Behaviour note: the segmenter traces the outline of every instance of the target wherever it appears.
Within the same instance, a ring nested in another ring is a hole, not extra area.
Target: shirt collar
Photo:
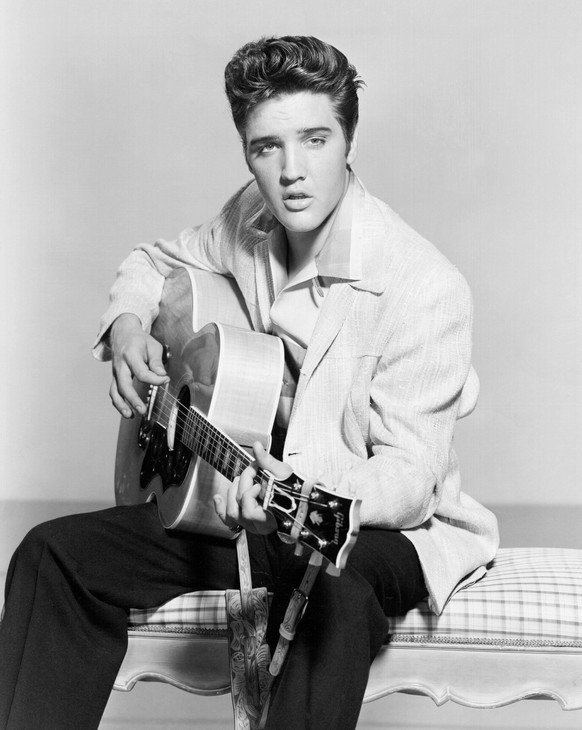
[[[382,291],[384,287],[381,274],[384,243],[378,236],[376,231],[370,230],[365,221],[369,195],[356,175],[350,168],[347,188],[336,212],[324,245],[315,259],[316,270],[320,276],[347,281],[357,288],[372,291]],[[265,235],[279,235],[274,232],[282,227],[264,203],[247,223],[256,231]]]
[[[361,267],[357,247],[352,246],[352,230],[354,189],[357,178],[350,169],[346,190],[335,213],[324,244],[315,259],[317,270],[320,275],[349,280],[358,280],[361,276]],[[264,203],[255,214],[249,220],[249,226],[264,234],[271,234],[282,227]]]
[[[354,200],[356,177],[350,169],[346,191],[334,215],[326,240],[320,251],[315,258],[315,262],[319,275],[339,279],[350,280],[359,280],[362,274],[361,267],[361,253],[359,247],[354,244],[353,230]]]

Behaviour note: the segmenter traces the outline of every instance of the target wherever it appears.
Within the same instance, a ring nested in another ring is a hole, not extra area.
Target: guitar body
[[[217,493],[224,496],[231,482],[215,468],[198,456],[183,437],[194,408],[243,449],[248,450],[256,440],[268,449],[282,382],[284,361],[282,344],[277,338],[252,331],[242,297],[234,281],[225,277],[198,270],[180,268],[166,280],[159,312],[151,333],[167,350],[166,368],[170,379],[169,384],[148,393],[149,386],[136,385],[142,400],[147,403],[148,412],[144,418],[122,419],[119,432],[115,470],[116,504],[134,504],[156,499],[161,521],[165,527],[230,538],[234,536],[216,515],[212,497]],[[211,442],[214,436],[206,434],[205,438]]]

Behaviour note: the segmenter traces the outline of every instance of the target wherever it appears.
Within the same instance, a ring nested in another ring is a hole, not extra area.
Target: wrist
[[[115,338],[120,335],[124,339],[133,332],[144,332],[140,318],[136,315],[132,313],[122,313],[112,323],[104,336],[104,341],[111,347]]]
[[[123,313],[114,320],[108,331],[112,334],[120,330],[128,331],[133,330],[138,330],[143,331],[142,323],[139,317],[132,313]]]

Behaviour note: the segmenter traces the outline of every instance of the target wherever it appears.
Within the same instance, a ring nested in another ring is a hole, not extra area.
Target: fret
[[[210,462],[212,466],[216,469],[218,469],[219,463],[219,456],[217,452],[216,451],[216,447],[214,447],[209,453]]]
[[[247,466],[252,462],[252,458],[243,450],[209,422],[202,414],[193,409],[188,409],[184,426],[184,443],[200,457],[216,469],[231,481],[238,477]]]
[[[225,451],[225,455],[223,461],[224,470],[223,473],[227,477],[231,482],[233,478],[232,471],[232,461],[234,457],[233,451],[229,447]]]
[[[227,469],[229,462],[231,452],[229,448],[228,442],[222,441],[219,447],[219,454],[220,462],[221,466],[219,470],[223,475],[227,476]]]
[[[236,477],[240,475],[245,467],[241,465],[241,459],[238,453],[233,453],[233,457],[232,472],[231,481]]]
[[[205,430],[204,428],[203,444],[205,451],[211,459],[213,455],[210,444],[210,432],[208,428],[206,428]]]

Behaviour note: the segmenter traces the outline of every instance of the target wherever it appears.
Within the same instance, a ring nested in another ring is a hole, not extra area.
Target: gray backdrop
[[[222,69],[235,48],[261,34],[307,33],[319,36],[343,49],[364,77],[359,157],[354,167],[367,186],[447,254],[471,282],[476,308],[474,361],[483,385],[478,410],[457,429],[466,490],[485,503],[582,504],[580,442],[582,433],[581,314],[582,58],[582,4],[574,0],[367,0],[214,2],[210,0],[5,0],[0,9],[2,272],[2,376],[1,497],[8,500],[105,500],[111,497],[117,418],[108,400],[109,367],[93,361],[88,351],[117,265],[136,242],[174,236],[183,228],[208,218],[248,176],[222,92]]]

